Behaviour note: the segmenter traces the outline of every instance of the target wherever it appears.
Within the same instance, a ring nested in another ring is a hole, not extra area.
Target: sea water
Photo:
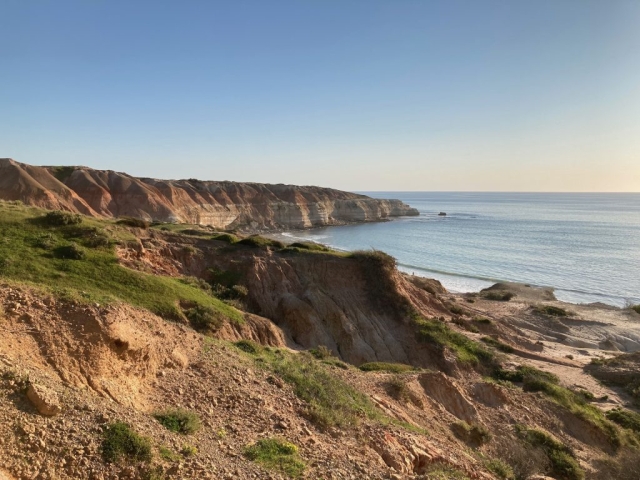
[[[640,194],[569,193],[493,193],[414,192],[362,192],[372,197],[400,199],[419,210],[420,216],[401,218],[386,222],[342,226],[283,233],[292,240],[311,240],[344,250],[377,249],[396,257],[400,270],[440,280],[447,289],[456,292],[478,291],[500,281],[514,281],[532,285],[554,287],[558,299],[574,303],[601,302],[617,306],[640,303]]]

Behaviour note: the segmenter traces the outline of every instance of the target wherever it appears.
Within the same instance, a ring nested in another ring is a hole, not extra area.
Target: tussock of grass
[[[155,413],[153,416],[166,428],[171,431],[185,435],[194,433],[201,428],[200,418],[193,412],[179,408],[177,409],[171,409]]]
[[[639,305],[635,305],[630,307],[634,312],[635,310],[635,312],[640,314],[640,303]]]
[[[515,297],[515,294],[511,292],[507,292],[489,291],[484,294],[483,297],[488,300],[497,301],[508,301]]]
[[[419,317],[414,317],[414,322],[417,328],[417,332],[419,340],[426,343],[429,343],[441,348],[448,348],[454,353],[460,362],[470,364],[474,366],[484,365],[488,365],[492,363],[494,359],[493,353],[480,344],[453,330],[447,326],[444,322],[437,319],[426,319]]]
[[[149,222],[138,218],[128,217],[120,217],[116,222],[117,224],[132,227],[144,229],[148,229],[150,226]]]
[[[288,246],[292,248],[297,248],[306,250],[324,252],[329,252],[333,250],[323,245],[311,242],[294,242]]]
[[[489,431],[485,426],[477,424],[470,424],[464,421],[457,421],[451,425],[451,429],[457,437],[472,446],[477,447],[482,445],[490,441],[491,435]]]
[[[244,339],[233,343],[237,348],[247,353],[255,355],[259,354],[263,351],[263,347],[254,341]]]
[[[623,439],[614,424],[608,420],[604,413],[596,407],[589,404],[583,395],[572,391],[559,385],[559,380],[556,375],[527,366],[520,366],[516,371],[497,370],[495,374],[496,378],[513,382],[522,382],[524,391],[537,392],[542,392],[559,405],[578,417],[594,426],[604,434],[613,448],[617,448],[622,445]]]
[[[517,426],[517,433],[527,442],[533,446],[542,448],[549,458],[551,465],[551,471],[547,472],[557,478],[565,480],[584,480],[584,472],[579,465],[570,449],[547,433],[541,430],[522,426]]]
[[[494,458],[486,460],[484,464],[487,469],[496,475],[499,479],[504,480],[515,480],[515,475],[513,469],[506,463],[499,459]]]
[[[473,321],[482,324],[489,325],[493,323],[491,319],[484,317],[475,317],[471,320]]]
[[[320,345],[317,347],[309,350],[309,354],[310,353],[316,358],[322,360],[328,359],[334,357],[334,354],[332,350],[327,347],[323,345]]]
[[[235,235],[227,233],[223,233],[212,237],[211,239],[214,240],[224,242],[229,244],[233,244],[239,242],[239,238]]]
[[[89,303],[109,303],[121,301],[145,308],[168,319],[184,319],[179,303],[204,305],[215,310],[223,317],[242,324],[243,318],[240,312],[196,287],[185,284],[174,278],[146,274],[121,266],[113,248],[95,248],[91,246],[92,232],[102,232],[114,241],[124,242],[136,239],[127,230],[109,221],[82,217],[82,228],[75,224],[51,226],[35,220],[44,217],[44,210],[25,207],[11,207],[3,203],[0,208],[0,274],[7,280],[41,287],[59,296]],[[57,248],[68,246],[72,241],[78,244],[79,248],[86,247],[83,258],[75,260],[60,258],[55,253]]]
[[[399,363],[377,362],[370,362],[360,365],[359,369],[366,372],[375,371],[381,371],[391,373],[402,373],[416,370],[413,366]]]
[[[285,245],[282,242],[268,238],[256,235],[248,237],[242,239],[237,242],[238,245],[242,245],[260,248],[274,247],[275,248],[284,248]]]
[[[246,447],[244,453],[247,458],[260,464],[267,468],[280,471],[291,477],[296,478],[301,476],[305,469],[305,463],[299,458],[297,446],[289,442],[283,440],[272,438],[261,439],[252,445]]]
[[[122,459],[133,461],[141,461],[146,462],[150,461],[152,457],[151,448],[151,443],[149,439],[139,435],[127,424],[123,422],[118,422],[107,426],[103,433],[103,440],[101,446],[101,451],[103,458],[106,462],[116,462]]]
[[[533,306],[533,311],[538,314],[549,316],[560,317],[565,317],[571,315],[564,309],[559,307],[548,305],[539,305],[534,307]]]
[[[640,433],[640,414],[632,411],[620,408],[616,408],[606,412],[606,417],[619,425],[623,427],[631,430],[637,433]]]

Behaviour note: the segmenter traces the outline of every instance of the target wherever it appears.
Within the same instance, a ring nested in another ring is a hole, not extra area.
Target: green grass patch
[[[570,315],[568,311],[562,308],[554,306],[548,305],[540,305],[533,307],[533,311],[538,314],[549,316],[558,317],[566,317]]]
[[[257,235],[252,236],[248,237],[242,239],[237,242],[238,245],[243,245],[252,247],[263,248],[272,247],[280,249],[286,247],[283,243],[279,241]]]
[[[489,291],[484,294],[483,297],[488,300],[497,301],[503,301],[505,302],[510,300],[516,296],[513,292],[509,292]]]
[[[515,349],[511,346],[491,337],[486,336],[481,338],[481,341],[486,344],[504,353],[513,353]]]
[[[171,431],[185,435],[192,434],[199,430],[201,427],[201,423],[200,419],[196,413],[187,410],[176,408],[154,413],[154,417],[166,428]]]
[[[289,442],[274,438],[259,439],[256,443],[245,448],[244,454],[247,458],[260,464],[269,469],[276,470],[284,473],[290,477],[296,478],[302,475],[306,467],[304,462],[300,459],[297,446]]]
[[[584,480],[584,472],[574,457],[573,452],[566,446],[547,433],[541,430],[517,425],[516,429],[519,436],[528,443],[535,447],[541,448],[546,454],[551,464],[549,474],[557,478],[564,480]]]
[[[494,322],[490,319],[485,317],[475,317],[471,320],[474,322],[478,322],[477,323],[486,325],[490,325]]]
[[[640,314],[640,303],[639,305],[635,305],[630,307],[634,312],[635,310],[635,312]]]
[[[606,417],[610,420],[625,428],[629,429],[635,432],[640,434],[640,414],[633,411],[620,408],[616,408],[606,412]]]
[[[430,466],[426,472],[424,476],[425,480],[470,480],[467,474],[448,465],[440,464],[435,464]]]
[[[259,344],[251,340],[244,339],[233,343],[237,348],[245,352],[253,355],[257,355],[261,353],[264,348]]]
[[[288,247],[320,252],[330,252],[333,250],[323,245],[312,242],[295,242],[287,246]]]
[[[123,422],[117,422],[107,426],[102,435],[101,451],[103,458],[106,462],[117,462],[121,460],[148,462],[152,459],[151,442],[148,438],[141,436],[131,429],[129,425]]]
[[[399,363],[377,362],[368,362],[360,365],[359,369],[366,372],[375,371],[381,371],[391,373],[403,373],[416,370],[413,366]]]
[[[422,342],[429,343],[437,347],[450,349],[461,363],[466,363],[475,366],[492,364],[494,360],[494,354],[482,345],[451,329],[444,322],[434,318],[430,319],[426,319],[414,316],[413,321],[417,328],[418,339]]]
[[[228,233],[221,233],[223,234],[216,235],[210,238],[213,240],[220,241],[225,243],[232,244],[237,243],[240,239],[235,235]]]
[[[120,265],[112,245],[96,248],[92,246],[92,239],[97,233],[107,236],[114,242],[125,243],[136,239],[131,232],[111,221],[82,217],[82,224],[51,225],[43,220],[50,212],[30,207],[14,207],[0,202],[0,275],[3,279],[39,287],[58,296],[88,303],[111,303],[120,301],[144,308],[169,319],[184,319],[180,304],[203,305],[211,308],[229,320],[242,323],[244,318],[240,312],[199,288],[186,284],[175,278],[152,275],[129,269]],[[83,252],[82,258],[72,259],[57,253],[69,246],[73,241]]]
[[[515,475],[513,469],[508,464],[501,460],[496,458],[488,459],[484,462],[485,467],[490,471],[496,475],[499,479],[504,480],[515,480]]]
[[[175,462],[180,460],[181,459],[180,455],[179,455],[168,448],[161,445],[158,449],[160,457],[165,460],[171,462]]]
[[[618,429],[605,415],[599,408],[589,404],[587,399],[579,392],[574,392],[559,385],[559,378],[554,374],[542,371],[530,366],[520,366],[515,371],[497,370],[494,376],[500,380],[522,383],[524,391],[535,392],[542,392],[557,404],[601,431],[606,437],[613,448],[617,449],[622,445],[623,439]]]
[[[131,217],[121,217],[115,222],[119,225],[127,226],[136,228],[147,229],[150,227],[150,223],[147,221],[142,219]]]

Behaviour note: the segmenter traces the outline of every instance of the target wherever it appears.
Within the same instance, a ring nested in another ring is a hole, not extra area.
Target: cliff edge
[[[138,178],[122,173],[106,170],[96,170],[86,167],[42,167],[23,164],[11,159],[0,159],[0,200],[19,200],[28,205],[51,209],[60,209],[97,217],[116,217],[127,216],[154,221],[207,225],[222,229],[261,230],[296,229],[353,223],[379,221],[394,217],[419,214],[417,210],[398,200],[375,199],[362,195],[322,187],[275,184],[243,183],[226,181],[174,180],[161,180],[149,178]]]

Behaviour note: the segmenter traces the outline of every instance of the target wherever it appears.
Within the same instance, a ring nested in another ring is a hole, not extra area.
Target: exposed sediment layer
[[[230,182],[226,181],[166,180],[133,177],[124,173],[80,167],[42,167],[23,164],[10,159],[0,159],[0,200],[20,200],[26,204],[51,209],[61,209],[98,217],[114,217],[129,216],[147,220],[208,225],[221,229],[268,230],[306,228],[353,223],[379,221],[398,216],[418,215],[418,211],[398,200],[375,199],[362,195],[322,187]]]

